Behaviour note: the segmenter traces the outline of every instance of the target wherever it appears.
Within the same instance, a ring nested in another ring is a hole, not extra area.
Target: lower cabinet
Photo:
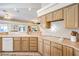
[[[43,54],[43,50],[44,46],[43,48],[44,44],[43,46],[43,40],[40,38],[38,38],[38,51],[42,56]]]
[[[51,56],[62,56],[62,49],[63,49],[61,44],[58,44],[54,42],[51,42]]]
[[[74,56],[74,49],[70,47],[66,46],[63,46],[63,56]]]
[[[13,50],[16,51],[24,51],[28,52],[29,51],[33,52],[38,51],[38,38],[34,37],[21,37],[23,38],[19,37],[15,37],[13,41]]]
[[[44,56],[50,56],[50,41],[46,40],[44,40],[44,54],[43,52]]]
[[[74,54],[75,56],[79,56],[79,50],[74,49]]]
[[[30,51],[33,52],[37,52],[38,50],[38,38],[34,37],[30,37]]]
[[[29,51],[30,47],[29,49],[29,37],[23,37],[21,41],[21,50],[24,51]]]
[[[13,51],[21,51],[21,38],[19,37],[14,37],[13,44]]]

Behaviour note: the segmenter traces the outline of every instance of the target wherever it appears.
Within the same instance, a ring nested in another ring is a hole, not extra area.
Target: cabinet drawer
[[[44,44],[46,44],[50,45],[50,41],[48,40],[44,40]]]
[[[37,51],[37,47],[30,47],[30,51],[35,52],[33,51]]]
[[[20,40],[22,38],[18,37],[15,37],[14,40]]]
[[[29,40],[29,37],[23,37],[22,40]]]
[[[30,44],[31,47],[37,47],[37,44]]]
[[[37,44],[39,42],[35,41],[30,41],[30,44]]]
[[[30,41],[37,41],[38,38],[34,37],[32,37],[31,36]]]

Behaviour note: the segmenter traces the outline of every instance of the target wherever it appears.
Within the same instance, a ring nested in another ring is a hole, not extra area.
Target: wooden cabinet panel
[[[16,51],[21,51],[21,38],[19,37],[15,37],[13,41],[13,50]]]
[[[63,19],[63,9],[59,9],[61,10],[58,10],[54,12],[53,13],[53,20],[59,20]]]
[[[42,16],[40,18],[41,25],[40,23],[41,27],[46,28],[50,28],[51,24],[50,22],[46,21],[46,15]]]
[[[43,48],[43,42],[44,42],[42,38],[40,36],[38,39],[38,51],[42,56],[43,54],[43,50],[44,46]]]
[[[22,41],[22,46],[21,44],[22,51],[29,51],[30,45],[29,47],[30,42],[29,44],[29,38],[27,37],[23,37],[21,43]]]
[[[34,37],[31,37],[30,40],[30,51],[34,51],[32,52],[37,51],[38,51],[38,38]]]
[[[51,41],[51,56],[62,56],[62,49],[63,49],[61,44],[56,43]]]
[[[74,49],[74,54],[75,56],[79,56],[79,50]]]
[[[74,54],[74,52],[73,48],[65,46],[63,46],[63,56],[73,56]]]
[[[50,56],[50,45],[44,44],[44,55],[46,56]]]
[[[38,51],[37,47],[32,47],[31,45],[30,50],[32,52],[37,52]]]
[[[48,22],[53,21],[53,13],[48,13],[46,16],[46,21]]]
[[[2,51],[2,38],[0,38],[0,51]]]
[[[77,3],[76,5],[74,5],[64,8],[64,17],[65,27],[68,28],[78,28],[79,26],[78,11],[79,11],[78,8],[79,8]]]
[[[48,40],[44,40],[44,44],[46,44],[50,45],[50,41]]]
[[[51,46],[51,56],[54,56],[54,48],[55,47]]]
[[[44,40],[44,55],[46,56],[50,56],[50,41],[46,40]]]

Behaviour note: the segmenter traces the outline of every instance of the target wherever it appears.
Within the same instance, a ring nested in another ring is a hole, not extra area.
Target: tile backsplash
[[[42,28],[43,27],[40,28],[42,33],[42,35],[54,36],[61,37],[70,38],[71,34],[70,36],[71,31],[75,31],[79,32],[79,28],[77,29],[66,29],[64,26],[64,21],[60,21],[56,22],[51,22],[51,28],[50,29]]]

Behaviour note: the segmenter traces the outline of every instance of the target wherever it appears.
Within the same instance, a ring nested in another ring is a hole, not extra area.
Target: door
[[[63,46],[63,56],[73,56],[74,54],[74,49],[72,48],[67,46]]]
[[[68,28],[78,28],[79,25],[78,22],[79,24],[78,20],[79,22],[78,17],[78,5],[76,5],[78,4],[74,5],[64,8],[64,17],[65,27]]]
[[[54,12],[53,13],[53,20],[59,20],[63,19],[63,9],[59,9],[61,10],[58,10]]]
[[[13,50],[16,51],[21,51],[21,38],[19,37],[15,37],[13,41]]]
[[[44,55],[46,56],[50,56],[50,45],[44,44]]]
[[[13,38],[2,38],[2,51],[13,51]]]
[[[22,51],[29,51],[30,46],[29,45],[29,38],[27,37],[23,37],[21,42],[22,42],[21,48],[22,46]]]

